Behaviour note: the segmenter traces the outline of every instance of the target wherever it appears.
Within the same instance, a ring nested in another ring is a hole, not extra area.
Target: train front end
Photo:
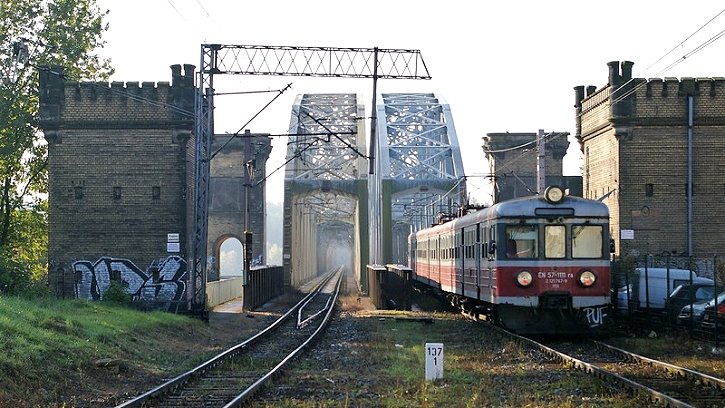
[[[559,187],[549,187],[543,196],[507,202],[498,208],[496,217],[498,241],[496,256],[495,318],[506,327],[521,333],[538,334],[575,333],[582,332],[589,333],[604,328],[610,303],[610,261],[609,216],[607,207],[601,202],[575,197],[566,196]]]

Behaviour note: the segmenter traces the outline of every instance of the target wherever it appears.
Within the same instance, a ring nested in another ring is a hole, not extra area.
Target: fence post
[[[645,254],[645,270],[644,268],[645,275],[645,292],[646,308],[648,309],[650,308],[650,304],[649,299],[650,301],[649,290],[648,268],[649,260],[649,254]]]
[[[717,259],[717,255],[714,256],[713,265],[714,270],[713,273],[714,291],[715,295],[714,314],[714,334],[715,338],[714,343],[715,350],[718,350],[720,345],[719,338],[718,311],[718,299],[719,295],[718,286],[718,276]]]
[[[667,288],[666,293],[668,297],[672,289],[674,289],[675,288],[670,288],[670,255],[669,251],[666,255],[666,282]]]

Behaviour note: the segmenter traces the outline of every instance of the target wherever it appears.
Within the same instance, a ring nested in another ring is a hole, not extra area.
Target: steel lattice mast
[[[191,252],[190,298],[192,309],[203,310],[205,303],[207,256],[210,154],[213,133],[214,75],[252,75],[363,78],[373,78],[373,117],[371,122],[370,165],[371,173],[374,167],[372,162],[375,155],[376,87],[378,79],[431,79],[419,50],[367,48],[349,48],[204,44],[202,43],[195,104],[195,155],[194,227]],[[370,214],[374,218],[380,214]]]

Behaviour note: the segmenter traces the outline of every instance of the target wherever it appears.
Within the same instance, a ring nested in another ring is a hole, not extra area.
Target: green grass
[[[437,320],[432,324],[381,322],[374,332],[379,336],[375,343],[386,344],[395,343],[403,347],[381,347],[377,354],[388,378],[393,379],[394,387],[383,387],[385,406],[393,407],[422,406],[436,407],[441,406],[472,407],[485,406],[518,406],[541,407],[576,406],[629,406],[622,397],[601,382],[584,377],[583,373],[559,368],[556,363],[542,365],[533,361],[527,350],[513,342],[496,338],[475,327],[475,323]],[[444,378],[433,382],[424,381],[424,342],[440,342],[444,344]]]
[[[100,359],[122,359],[125,363],[154,375],[174,368],[179,362],[177,357],[164,351],[167,346],[162,339],[178,331],[180,327],[202,329],[203,323],[183,316],[157,312],[139,312],[112,303],[45,299],[29,300],[21,298],[0,296],[0,402],[15,401],[33,401],[37,396],[36,404],[43,404],[60,398],[71,390],[83,391],[84,387],[92,387],[93,380],[87,377],[87,373],[95,369],[95,362]]]

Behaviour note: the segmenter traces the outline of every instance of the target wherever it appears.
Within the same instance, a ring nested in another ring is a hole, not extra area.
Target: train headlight
[[[544,196],[548,202],[553,204],[558,203],[564,198],[564,192],[561,187],[557,186],[550,186],[545,189]]]
[[[581,286],[586,287],[591,287],[596,281],[596,275],[592,272],[588,270],[583,270],[579,275],[579,282]]]
[[[518,284],[522,287],[527,287],[531,285],[533,281],[533,277],[531,273],[529,271],[523,270],[516,275],[516,280]]]

